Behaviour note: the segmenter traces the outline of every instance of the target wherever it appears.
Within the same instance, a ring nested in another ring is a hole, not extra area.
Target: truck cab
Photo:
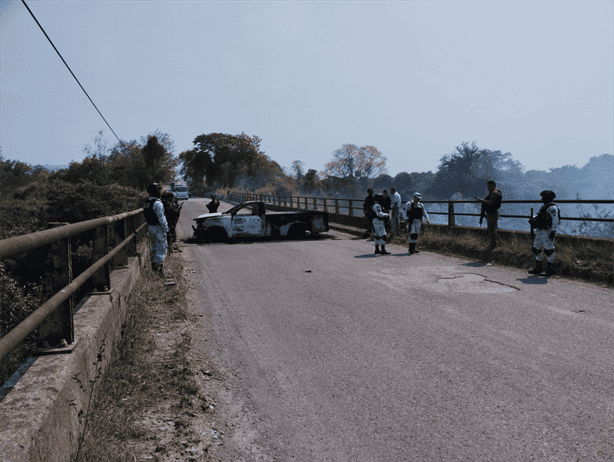
[[[188,200],[189,198],[189,193],[187,185],[183,184],[171,183],[171,190],[175,195],[178,200]]]

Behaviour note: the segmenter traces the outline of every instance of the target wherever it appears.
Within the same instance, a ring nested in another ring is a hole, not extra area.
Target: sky
[[[413,1],[47,1],[26,2],[108,123],[122,141],[138,140],[157,130],[168,134],[175,144],[174,155],[193,148],[196,136],[209,133],[246,134],[262,138],[261,148],[272,160],[289,169],[295,159],[304,162],[304,168],[322,171],[342,144],[373,145],[387,158],[388,173],[436,171],[442,158],[464,142],[475,142],[480,148],[508,152],[528,170],[547,170],[567,165],[584,166],[591,157],[613,153],[614,121],[614,4],[613,0]],[[82,161],[100,129],[110,148],[118,141],[78,85],[21,1],[0,0],[0,144],[4,158],[33,164],[67,165],[72,161]]]

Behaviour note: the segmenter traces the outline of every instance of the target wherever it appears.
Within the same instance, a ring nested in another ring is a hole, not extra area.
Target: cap
[[[556,198],[556,194],[551,190],[545,190],[540,193],[540,196],[543,196],[541,197],[547,196],[551,198],[552,199]]]

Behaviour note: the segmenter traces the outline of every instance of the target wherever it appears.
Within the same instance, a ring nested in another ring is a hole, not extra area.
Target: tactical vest
[[[549,207],[554,206],[557,210],[559,223],[560,221],[560,209],[553,203],[549,203],[542,206],[539,211],[533,224],[535,228],[543,230],[544,229],[548,229],[552,227],[552,217],[547,211]]]
[[[411,221],[415,219],[421,220],[423,217],[424,210],[423,209],[423,205],[420,203],[416,204],[412,202],[410,208],[407,212],[407,221]]]
[[[149,198],[143,207],[145,219],[148,224],[154,226],[160,225],[159,220],[156,213],[153,208],[154,203],[160,199],[154,198]]]
[[[484,210],[486,213],[493,214],[497,212],[500,208],[502,203],[502,194],[500,190],[496,189],[492,192],[498,191],[499,195],[495,198],[494,202],[490,205],[484,205]],[[490,194],[486,197],[486,200],[489,200],[492,193],[488,193]]]

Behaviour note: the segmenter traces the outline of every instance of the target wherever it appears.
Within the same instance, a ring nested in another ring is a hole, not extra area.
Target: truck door
[[[259,214],[260,210],[259,209],[258,204],[248,204],[240,209],[234,214],[232,216],[232,231],[233,237],[259,237],[264,235],[264,228],[265,222],[264,217]]]

